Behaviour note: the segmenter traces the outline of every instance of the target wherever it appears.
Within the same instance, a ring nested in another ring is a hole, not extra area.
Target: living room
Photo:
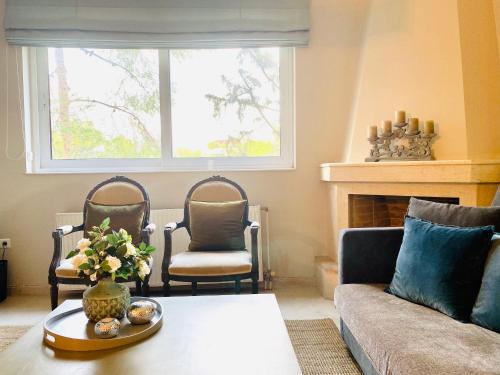
[[[500,246],[497,233],[500,223],[500,139],[500,0],[242,0],[149,0],[137,2],[125,0],[0,0],[0,150],[0,252],[0,361],[2,374],[167,372],[178,374],[500,374]],[[104,296],[118,293],[123,303],[104,306]]]

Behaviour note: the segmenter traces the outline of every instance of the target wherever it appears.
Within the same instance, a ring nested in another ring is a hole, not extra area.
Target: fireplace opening
[[[410,198],[409,196],[363,195],[349,194],[349,227],[353,228],[374,227],[396,227],[403,226],[405,213],[406,214]],[[435,202],[455,204],[459,204],[459,198],[447,197],[418,197],[418,198]]]

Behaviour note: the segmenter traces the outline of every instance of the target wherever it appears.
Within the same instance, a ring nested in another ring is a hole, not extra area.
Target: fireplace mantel
[[[441,161],[384,162],[346,163],[327,163],[321,164],[321,181],[340,183],[347,182],[418,183],[445,183],[488,184],[500,182],[500,160],[475,161],[467,160],[445,160]]]
[[[321,180],[328,184],[330,202],[330,213],[333,229],[334,247],[330,255],[331,259],[336,259],[336,247],[340,230],[350,227],[349,212],[351,195],[360,195],[383,196],[456,198],[461,205],[476,206],[489,206],[491,203],[500,182],[500,160],[488,161],[453,160],[441,161],[383,162],[349,163],[325,163],[321,165]]]

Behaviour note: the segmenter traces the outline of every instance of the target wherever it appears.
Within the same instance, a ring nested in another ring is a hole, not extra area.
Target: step
[[[336,262],[328,256],[316,256],[315,259],[316,283],[317,287],[321,294],[325,299],[333,300],[335,287],[338,285],[338,268]]]

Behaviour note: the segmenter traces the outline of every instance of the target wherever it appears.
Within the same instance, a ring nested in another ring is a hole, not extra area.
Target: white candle
[[[378,131],[377,126],[369,126],[368,129],[368,138],[372,139],[377,138],[378,134]]]
[[[424,127],[424,133],[427,134],[434,134],[434,121],[430,120],[429,120],[425,122]]]
[[[395,112],[395,122],[399,124],[401,123],[405,123],[406,121],[406,115],[405,111],[401,110],[399,110]]]
[[[418,132],[419,121],[418,118],[410,118],[409,121],[408,129],[410,133],[414,133]]]
[[[385,134],[392,134],[392,122],[390,120],[386,120],[382,122],[383,132]]]

